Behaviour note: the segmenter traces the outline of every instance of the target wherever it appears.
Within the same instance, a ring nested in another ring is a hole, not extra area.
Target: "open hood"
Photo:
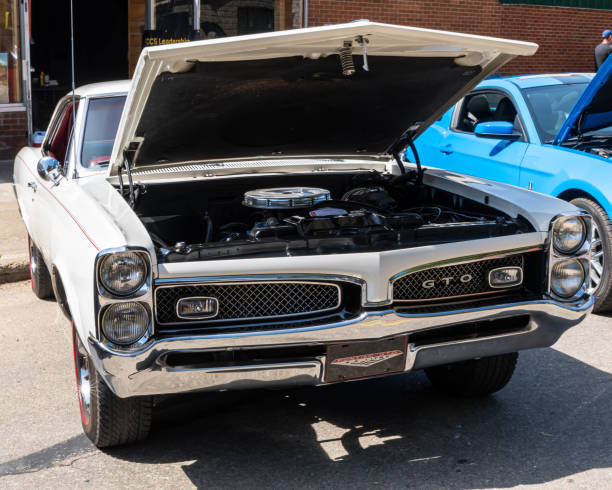
[[[315,156],[384,156],[407,129],[415,137],[481,80],[517,55],[531,55],[538,49],[536,44],[409,27],[360,21],[346,24],[235,37],[147,48],[142,51],[119,126],[109,170],[112,176],[125,161],[140,168],[212,160],[289,158]]]
[[[609,56],[599,69],[576,103],[553,141],[554,145],[560,145],[569,138],[578,137],[587,132],[597,130],[605,127],[612,126],[612,56]]]

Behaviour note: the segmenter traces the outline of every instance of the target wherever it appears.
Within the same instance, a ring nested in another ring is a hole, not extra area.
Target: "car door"
[[[480,89],[473,92],[458,103],[449,122],[449,130],[441,135],[437,142],[438,166],[441,168],[511,184],[518,185],[522,160],[529,145],[524,127],[517,112],[515,103],[510,93],[497,89]],[[511,140],[476,136],[473,129],[479,122],[504,121],[513,123],[515,132],[520,134],[519,138]],[[429,154],[433,153],[431,148],[427,150]]]
[[[32,201],[30,207],[30,227],[33,241],[47,260],[51,255],[53,227],[57,225],[56,220],[67,211],[59,198],[58,194],[65,191],[70,185],[70,181],[65,174],[67,170],[67,162],[69,155],[73,130],[73,118],[78,109],[79,100],[74,101],[67,99],[58,109],[49,127],[48,136],[45,140],[42,151],[43,155],[55,158],[60,164],[60,176],[54,180],[39,175],[36,168],[30,169],[33,179],[28,191],[32,193]]]

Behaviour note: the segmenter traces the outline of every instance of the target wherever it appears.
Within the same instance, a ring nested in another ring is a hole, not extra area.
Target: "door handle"
[[[449,155],[453,153],[452,145],[451,144],[447,144],[446,146],[440,148],[440,152],[446,155]]]
[[[35,192],[36,192],[38,185],[37,186],[36,182],[32,181],[33,182],[28,182],[27,186],[33,190]]]

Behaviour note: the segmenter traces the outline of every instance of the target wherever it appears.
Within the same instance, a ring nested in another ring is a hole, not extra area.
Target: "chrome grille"
[[[162,325],[215,322],[290,317],[334,310],[340,306],[341,298],[339,286],[329,283],[303,282],[251,282],[247,283],[223,283],[176,285],[158,287],[155,292],[156,312],[157,322]],[[218,298],[218,314],[209,320],[184,320],[177,317],[176,306],[180,298],[196,297],[200,296]]]
[[[500,267],[511,266],[518,266],[523,267],[524,259],[522,255],[513,255],[505,257],[491,259],[426,269],[409,274],[400,277],[393,282],[393,300],[406,302],[415,301],[430,301],[474,295],[492,293],[503,291],[503,289],[491,288],[488,282],[488,274],[490,270]],[[427,281],[433,281],[434,286],[429,288],[422,286]],[[467,275],[471,276],[471,280],[463,283],[460,278]]]

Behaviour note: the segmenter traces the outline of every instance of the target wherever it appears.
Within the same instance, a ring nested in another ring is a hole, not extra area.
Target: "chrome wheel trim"
[[[601,283],[602,277],[604,270],[604,254],[602,238],[600,230],[594,219],[592,223],[593,227],[593,234],[590,246],[591,257],[590,264],[589,284],[588,291],[591,294],[595,293]]]
[[[77,380],[77,386],[80,405],[83,422],[86,426],[89,424],[91,416],[91,388],[89,364],[89,357],[84,347],[75,331],[75,364]]]

